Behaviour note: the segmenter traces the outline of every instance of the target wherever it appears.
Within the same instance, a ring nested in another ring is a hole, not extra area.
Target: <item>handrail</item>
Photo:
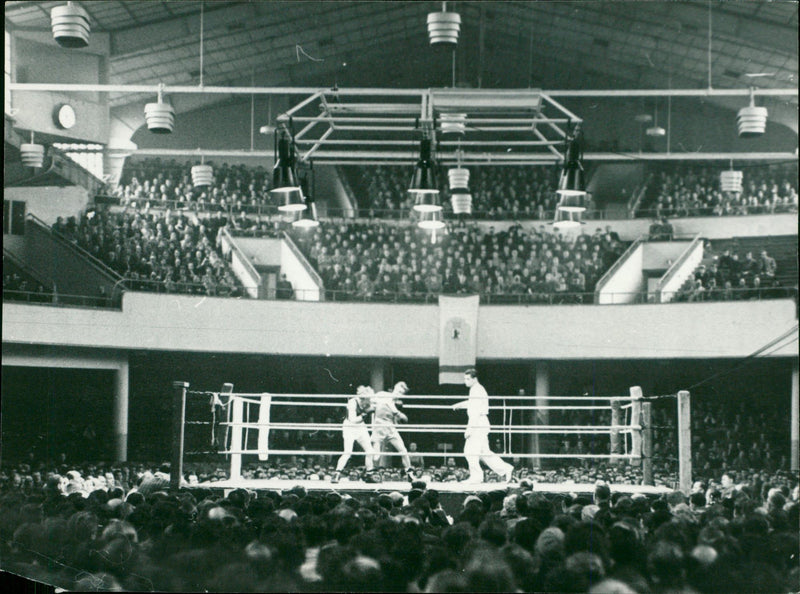
[[[636,211],[644,196],[648,189],[653,177],[653,173],[651,172],[640,187],[633,194],[629,200],[628,205],[628,215],[630,219],[635,218]]]
[[[697,234],[692,240],[689,245],[672,264],[658,282],[657,289],[660,302],[660,294],[664,285],[674,277],[693,251],[698,243],[702,244],[702,240],[700,234]]]
[[[613,274],[617,271],[628,258],[645,240],[641,237],[635,240],[600,278],[595,285],[594,296],[596,302],[599,300],[600,292],[604,286],[610,279]]]
[[[40,279],[48,279],[47,275],[22,262],[17,256],[4,247],[3,250],[3,258],[11,261],[13,265],[21,269],[26,274],[30,276],[42,285],[46,284]]]
[[[288,233],[284,232],[281,238],[286,242],[290,249],[298,259],[317,285],[320,291],[324,291],[324,282],[322,278],[308,261],[306,257]]]
[[[37,292],[13,290],[8,290],[4,289],[2,293],[3,301],[24,302],[28,304],[39,305],[69,307],[75,307],[75,306],[96,308],[113,309],[121,310],[121,300],[117,300],[111,297],[80,295],[67,295],[54,292]]]
[[[342,170],[341,165],[336,165],[335,168],[336,174],[344,189],[350,203],[350,210],[358,217],[359,207],[358,201],[346,174]]]
[[[62,244],[75,252],[80,256],[88,260],[98,271],[108,276],[110,281],[116,281],[122,278],[122,275],[94,256],[82,247],[65,236],[49,227],[45,222],[32,213],[28,213],[25,218],[36,224]]]

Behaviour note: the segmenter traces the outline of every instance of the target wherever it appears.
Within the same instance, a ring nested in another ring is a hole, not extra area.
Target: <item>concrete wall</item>
[[[54,224],[58,216],[66,218],[70,216],[78,217],[86,209],[89,199],[87,189],[76,186],[54,187],[43,186],[41,187],[10,187],[3,190],[4,200],[11,200],[24,201],[26,205],[26,213],[34,215],[49,225]]]
[[[438,306],[361,303],[307,303],[295,301],[262,301],[128,292],[124,295],[122,311],[58,308],[3,302],[2,336],[4,347],[8,343],[40,344],[70,347],[290,355],[329,355],[434,359],[438,357]],[[576,359],[731,358],[746,357],[796,324],[796,307],[793,299],[745,302],[683,303],[663,305],[481,306],[478,324],[478,358],[482,360]],[[797,344],[789,344],[769,356],[797,356]]]
[[[320,301],[323,293],[320,289],[322,282],[318,274],[312,270],[304,256],[285,240],[281,240],[281,274],[286,274],[287,280],[292,284],[295,299],[303,301]]]
[[[12,103],[15,110],[15,127],[94,143],[107,143],[109,136],[109,111],[106,94],[96,93],[69,93],[12,91]],[[65,51],[56,44],[49,33],[43,38],[33,32],[15,31],[12,45],[13,81],[21,83],[103,83],[105,58],[101,53],[108,48],[107,35],[92,33],[93,51]],[[53,115],[55,107],[67,102],[76,110],[76,125],[68,130],[64,130],[54,124]]]
[[[643,270],[665,270],[671,266],[689,246],[689,242],[646,242],[644,246],[642,265]]]
[[[598,304],[613,304],[632,303],[638,298],[638,294],[644,289],[643,260],[644,244],[640,244],[628,255],[626,260],[619,265],[608,280],[598,292]]]

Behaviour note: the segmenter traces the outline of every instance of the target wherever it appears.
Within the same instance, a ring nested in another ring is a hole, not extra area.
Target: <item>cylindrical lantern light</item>
[[[193,185],[195,187],[211,186],[213,183],[213,168],[209,165],[200,163],[202,164],[193,166],[191,169],[191,173]]]
[[[81,7],[69,2],[66,5],[54,7],[51,11],[51,26],[54,39],[61,47],[70,48],[82,48],[88,46],[90,29],[88,13]]]
[[[157,103],[147,103],[144,110],[147,127],[152,133],[163,134],[167,134],[172,132],[175,124],[175,115],[174,108],[168,103],[163,102],[163,94],[161,89],[159,89]]]
[[[737,121],[738,135],[743,138],[756,137],[764,134],[766,127],[768,112],[767,108],[763,107],[756,107],[754,104],[754,96],[751,88],[750,102],[749,106],[741,108],[737,115]]]
[[[431,45],[440,44],[457,44],[459,36],[461,22],[460,15],[456,13],[449,13],[444,10],[428,14],[427,19],[427,26]]]
[[[466,129],[466,122],[467,114],[463,113],[443,113],[439,116],[441,124],[441,132],[444,134],[464,134]]]
[[[31,143],[21,143],[20,148],[21,162],[26,166],[36,168],[42,168],[44,157],[44,146],[40,144],[34,144],[33,138]]]
[[[722,191],[726,192],[741,193],[742,191],[743,175],[743,171],[727,170],[720,173],[720,187]]]
[[[472,213],[472,196],[468,188],[469,184],[470,173],[468,169],[459,167],[448,170],[448,177],[451,194],[451,203],[454,215],[463,214],[468,215]]]

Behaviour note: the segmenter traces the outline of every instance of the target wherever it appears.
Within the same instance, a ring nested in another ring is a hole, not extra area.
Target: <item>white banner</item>
[[[462,384],[464,370],[475,366],[477,351],[477,330],[479,299],[478,295],[464,296],[440,296],[439,301],[440,320],[439,343],[439,384]]]

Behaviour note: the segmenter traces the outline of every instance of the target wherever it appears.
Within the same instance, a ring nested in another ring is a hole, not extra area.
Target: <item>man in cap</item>
[[[392,392],[381,391],[377,393],[374,400],[375,404],[375,412],[373,424],[372,441],[373,448],[376,453],[376,462],[385,446],[391,446],[400,453],[403,467],[410,480],[414,474],[407,450],[396,426],[396,422],[405,423],[409,422],[407,416],[398,410],[397,405],[402,404],[401,397],[408,392],[408,386],[403,380],[395,384]]]
[[[373,469],[375,453],[372,446],[366,422],[368,418],[375,410],[373,400],[374,392],[370,386],[358,386],[356,397],[349,399],[346,406],[346,416],[342,425],[342,431],[344,446],[344,450],[337,463],[335,472],[331,480],[332,484],[340,481],[341,473],[352,455],[354,442],[358,442],[365,451],[365,465],[368,472]]]

